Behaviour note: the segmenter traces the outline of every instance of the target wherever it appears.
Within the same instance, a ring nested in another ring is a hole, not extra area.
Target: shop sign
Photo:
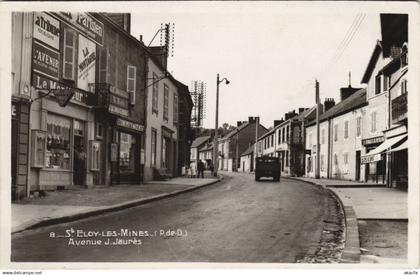
[[[118,118],[116,121],[116,124],[119,126],[131,129],[131,130],[140,131],[140,132],[144,131],[144,126],[137,123],[136,123],[129,121]]]
[[[54,79],[58,80],[59,74],[59,53],[55,51],[49,49],[43,46],[34,40],[33,46],[32,57],[32,67],[35,72],[45,75]]]
[[[117,106],[113,105],[110,104],[108,107],[108,111],[113,114],[124,116],[128,117],[129,113],[128,115],[128,110]]]
[[[60,31],[60,22],[54,18],[45,13],[35,12],[34,17],[34,22],[33,27],[34,25],[33,34],[34,38],[35,38],[49,46],[59,51]]]
[[[33,73],[32,78],[32,85],[37,89],[43,90],[58,89],[65,89],[69,87],[60,83],[42,76],[35,73]],[[71,99],[75,101],[87,104],[87,101],[88,97],[87,93],[73,89],[74,90],[74,94],[72,98]]]
[[[59,13],[53,13],[53,15],[67,23],[72,27],[79,31],[87,37],[93,41],[103,47],[104,35],[104,24],[86,13],[57,12]]]
[[[381,160],[381,154],[374,154],[376,155],[372,155],[362,156],[361,159],[361,164],[364,164],[373,162],[377,162]]]
[[[369,145],[381,143],[385,141],[385,137],[383,136],[379,136],[381,137],[376,137],[367,139],[363,139],[362,141],[362,145],[364,146],[368,146]]]
[[[95,81],[96,48],[95,44],[83,36],[79,34],[78,58],[78,76],[77,87],[82,90],[89,91],[89,83],[94,83]]]

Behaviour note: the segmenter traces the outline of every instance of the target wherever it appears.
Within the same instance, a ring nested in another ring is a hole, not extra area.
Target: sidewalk
[[[47,196],[35,198],[27,199],[12,204],[12,233],[14,233],[37,226],[52,224],[61,222],[65,222],[103,213],[135,206],[141,204],[186,192],[218,182],[220,179],[208,177],[203,179],[179,177],[165,181],[154,181],[139,185],[127,185],[97,186],[88,189],[70,190],[47,192]]]
[[[365,263],[405,263],[407,258],[401,255],[407,252],[407,230],[406,232],[408,217],[408,192],[393,188],[388,188],[380,185],[355,182],[341,180],[323,179],[317,179],[301,177],[295,179],[322,186],[332,191],[340,200],[344,208],[346,219],[346,245],[343,252],[342,257],[343,262],[347,262],[354,263],[358,262]]]

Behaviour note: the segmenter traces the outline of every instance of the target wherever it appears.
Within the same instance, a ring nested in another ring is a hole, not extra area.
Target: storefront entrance
[[[141,181],[140,174],[140,135],[135,134],[122,131],[118,131],[118,163],[116,168],[117,180],[119,184],[138,183]],[[112,183],[115,183],[114,179]]]

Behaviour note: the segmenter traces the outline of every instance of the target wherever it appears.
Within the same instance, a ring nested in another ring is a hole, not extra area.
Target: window
[[[96,124],[96,138],[98,139],[102,139],[103,137],[103,124],[98,122]]]
[[[280,128],[277,132],[278,138],[278,144],[282,143],[281,142],[281,130]]]
[[[120,173],[134,173],[135,171],[135,167],[136,145],[136,140],[135,136],[127,133],[121,132],[119,132],[120,142],[120,150],[119,169]]]
[[[345,121],[344,126],[344,139],[347,139],[348,137],[348,128],[349,122],[347,121]]]
[[[334,141],[338,141],[338,125],[334,125]]]
[[[290,137],[290,131],[289,133],[290,128],[289,130],[289,125],[287,125],[286,130],[287,135],[286,138],[288,142]]]
[[[173,123],[175,126],[178,122],[178,94],[176,93],[174,93],[173,110]]]
[[[356,136],[359,137],[361,136],[361,127],[362,117],[357,117],[356,122]]]
[[[152,101],[152,113],[158,114],[158,91],[159,87],[158,78],[156,74],[154,72],[153,74],[153,84]]]
[[[376,132],[376,112],[373,112],[370,114],[371,118],[371,131],[372,133]]]
[[[66,28],[64,30],[64,36],[63,41],[64,45],[63,58],[63,79],[71,80],[75,81],[75,49],[76,37],[75,33],[72,29]]]
[[[338,166],[338,159],[337,154],[334,154],[334,165],[337,166]]]
[[[344,160],[344,164],[347,165],[348,163],[348,152],[345,152],[343,155]]]
[[[403,94],[407,93],[407,79],[403,79],[402,81],[401,79],[401,94]]]
[[[385,75],[383,75],[383,90],[386,91],[388,90],[388,80],[389,78]]]
[[[58,115],[48,114],[47,117],[47,140],[46,163],[46,167],[56,169],[70,169],[70,158],[71,154],[70,145],[70,138],[71,120],[67,118]]]
[[[325,144],[325,129],[322,129],[321,132],[321,144]]]
[[[375,79],[375,95],[379,94],[380,92],[381,94],[381,75],[377,75]]]
[[[286,156],[285,165],[288,166],[289,166],[289,151],[286,151]]]
[[[105,48],[103,48],[100,50],[99,69],[99,82],[108,83],[109,81],[109,73],[108,75],[109,67],[109,50]]]
[[[156,161],[157,143],[157,131],[154,129],[152,129],[151,136],[151,166],[154,167],[156,166]]]
[[[100,142],[98,141],[90,141],[90,154],[91,160],[90,169],[93,171],[99,171],[100,169]]]
[[[128,65],[127,68],[127,91],[130,95],[130,102],[133,106],[135,104],[136,86],[136,68],[137,67]]]
[[[164,104],[163,117],[164,121],[168,122],[168,118],[169,96],[169,88],[165,83],[164,86]]]

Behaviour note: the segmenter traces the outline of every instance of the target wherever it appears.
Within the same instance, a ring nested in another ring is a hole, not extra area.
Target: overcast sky
[[[167,8],[161,4],[149,5],[144,10],[138,9],[132,12],[132,35],[138,38],[141,33],[147,45],[162,23],[167,22],[175,23],[175,42],[174,57],[169,59],[169,69],[177,79],[188,85],[194,80],[201,80],[207,83],[207,116],[204,122],[204,127],[214,127],[215,111],[216,76],[217,72],[231,81],[229,85],[220,84],[220,102],[219,125],[225,122],[235,125],[237,120],[245,120],[250,116],[260,116],[263,124],[268,127],[272,125],[274,120],[283,117],[285,112],[302,107],[311,107],[314,103],[314,78],[318,77],[320,84],[321,98],[332,97],[339,102],[339,88],[348,85],[348,71],[352,72],[352,86],[360,86],[360,81],[377,39],[380,39],[380,21],[378,13],[371,14],[353,10],[333,9],[305,9],[291,8],[287,5],[270,2],[232,2],[225,4],[208,2],[194,3],[189,2],[178,8]],[[354,33],[351,43],[342,43],[349,36]],[[160,45],[158,36],[152,45]],[[338,62],[333,62],[339,56]]]

